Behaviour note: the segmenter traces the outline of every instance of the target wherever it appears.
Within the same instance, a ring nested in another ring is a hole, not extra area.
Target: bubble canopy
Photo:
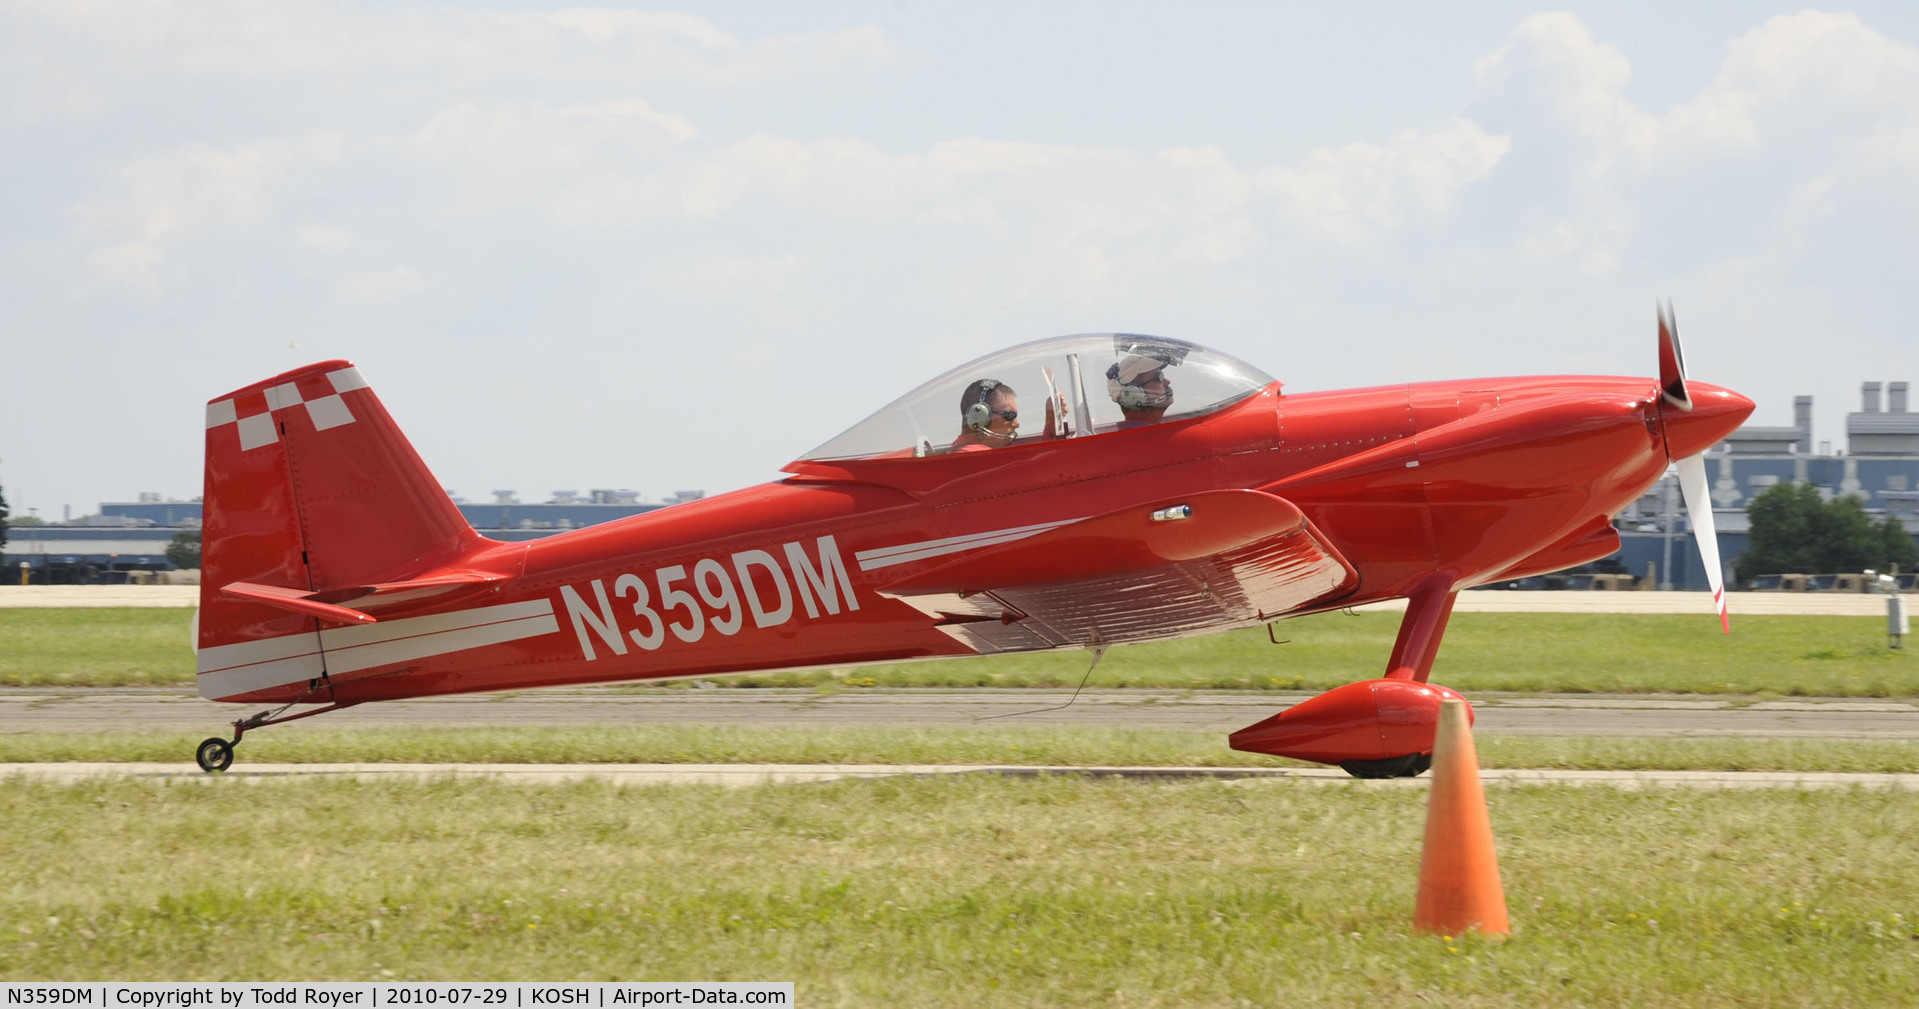
[[[1141,335],[1108,333],[1057,337],[1028,343],[976,359],[925,383],[804,456],[799,462],[888,457],[908,458],[1019,446],[1060,439],[1094,436],[1212,413],[1257,393],[1274,382],[1270,376],[1233,357],[1185,341]]]

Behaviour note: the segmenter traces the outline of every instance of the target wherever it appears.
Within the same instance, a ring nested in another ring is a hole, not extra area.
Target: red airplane
[[[1189,342],[1121,333],[1043,339],[978,359],[927,383],[784,468],[784,480],[527,542],[492,541],[469,527],[352,363],[314,363],[208,403],[202,585],[196,632],[199,692],[210,700],[273,705],[196,749],[203,770],[226,770],[245,731],[367,702],[453,693],[1070,648],[1091,649],[1205,633],[1395,598],[1410,603],[1382,677],[1343,685],[1231,735],[1232,747],[1338,765],[1361,777],[1413,776],[1429,765],[1439,700],[1457,693],[1426,681],[1459,590],[1588,563],[1620,548],[1610,519],[1676,464],[1723,622],[1725,610],[1701,453],[1733,432],[1754,405],[1736,392],[1686,380],[1675,327],[1660,311],[1660,378],[1512,377],[1297,394],[1246,363]]]

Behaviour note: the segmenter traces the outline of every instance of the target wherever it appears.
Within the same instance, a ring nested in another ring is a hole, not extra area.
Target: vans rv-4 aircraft
[[[1754,407],[1743,395],[1687,379],[1669,311],[1660,312],[1658,378],[1534,376],[1295,394],[1240,360],[1191,343],[1122,333],[1045,339],[981,358],[929,382],[787,466],[780,481],[526,542],[497,542],[472,530],[350,362],[315,363],[218,398],[207,405],[203,578],[196,631],[199,692],[212,700],[272,706],[197,748],[201,767],[224,771],[245,731],[367,702],[466,692],[1069,648],[1091,649],[1218,631],[1395,598],[1410,602],[1383,674],[1329,691],[1230,735],[1235,748],[1339,765],[1359,776],[1413,776],[1429,765],[1439,702],[1457,693],[1426,681],[1459,590],[1585,564],[1620,549],[1611,519],[1675,464],[1723,622],[1726,613],[1701,453],[1730,434]]]

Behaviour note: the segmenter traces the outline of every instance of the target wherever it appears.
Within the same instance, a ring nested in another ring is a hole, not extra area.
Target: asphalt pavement
[[[351,728],[431,728],[698,725],[809,728],[840,727],[1009,727],[1018,726],[1177,729],[1227,734],[1313,696],[1306,692],[1191,692],[1105,689],[1085,691],[1075,700],[1071,691],[1012,689],[943,690],[865,688],[824,694],[807,688],[568,688],[380,702],[272,728],[276,733]],[[1475,694],[1476,732],[1483,735],[1919,739],[1919,700],[1701,698],[1696,696]],[[0,733],[215,732],[257,708],[206,701],[186,689],[82,689],[0,688]]]

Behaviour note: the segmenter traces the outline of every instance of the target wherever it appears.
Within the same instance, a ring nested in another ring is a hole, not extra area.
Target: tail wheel
[[[218,737],[212,737],[203,741],[195,751],[196,764],[207,773],[223,772],[231,766],[234,756],[234,746],[226,740]]]
[[[1431,754],[1415,754],[1372,760],[1353,760],[1341,762],[1339,766],[1353,777],[1364,779],[1408,778],[1417,776],[1430,768],[1432,760]]]

